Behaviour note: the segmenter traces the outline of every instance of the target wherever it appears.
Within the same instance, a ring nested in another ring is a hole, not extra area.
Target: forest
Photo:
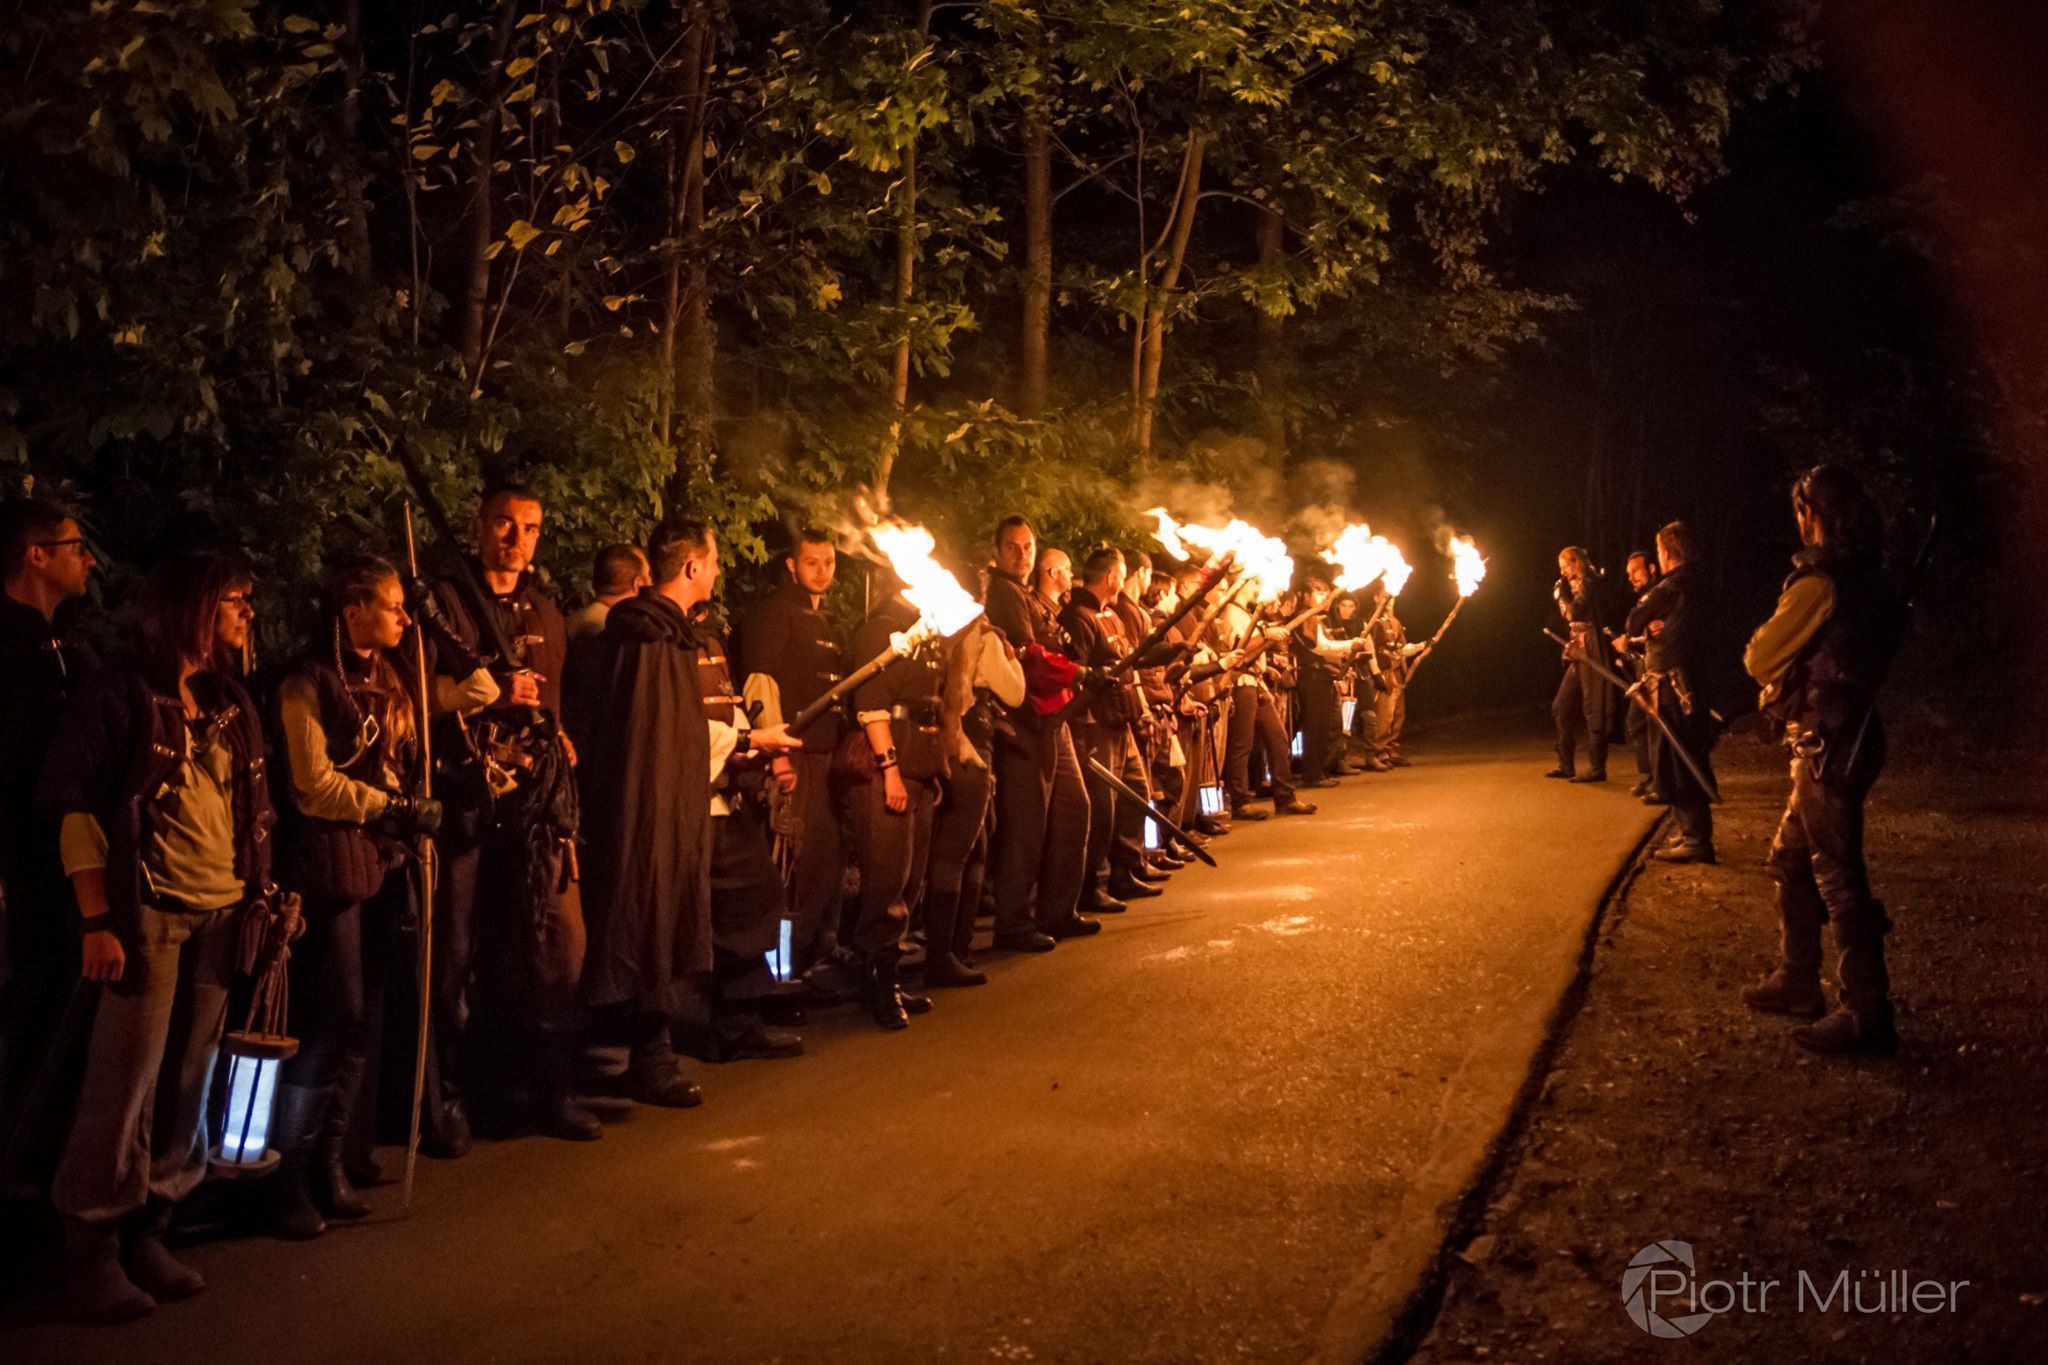
[[[868,0],[295,0],[96,0],[16,10],[0,36],[13,96],[0,120],[0,467],[87,507],[113,580],[194,537],[245,546],[270,582],[295,594],[336,550],[394,543],[405,483],[391,452],[403,442],[458,514],[486,477],[518,477],[548,500],[548,561],[573,594],[589,551],[680,505],[714,522],[735,561],[760,563],[787,524],[843,521],[856,497],[929,524],[964,558],[1003,512],[1021,511],[1068,542],[1137,531],[1138,489],[1216,487],[1306,506],[1333,469],[1387,496],[1442,497],[1441,470],[1410,480],[1390,451],[1455,446],[1458,406],[1578,304],[1569,288],[1524,281],[1497,250],[1516,206],[1565,168],[1637,187],[1680,211],[1719,176],[1738,112],[1792,86],[1816,60],[1807,8],[1754,0],[1645,4],[1575,0]]]

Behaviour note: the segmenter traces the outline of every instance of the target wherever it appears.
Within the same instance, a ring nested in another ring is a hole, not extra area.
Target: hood
[[[696,641],[694,631],[680,607],[653,588],[643,588],[632,597],[615,604],[607,616],[604,630],[606,635],[644,642],[664,641],[686,648],[694,648]]]

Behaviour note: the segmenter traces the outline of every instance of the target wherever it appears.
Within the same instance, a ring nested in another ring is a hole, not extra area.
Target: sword
[[[1209,866],[1215,867],[1218,863],[1188,833],[1170,819],[1145,797],[1091,756],[1086,761],[1089,770],[1119,794],[1134,802],[1157,823],[1160,830],[1176,839],[1196,857]]]
[[[1717,786],[1679,738],[1671,726],[1640,691],[1648,676],[1632,684],[1594,658],[1583,656],[1577,662],[1585,662],[1604,678],[1623,691],[1663,733],[1684,765],[1714,803],[1719,803],[1722,799]],[[1570,641],[1544,627],[1542,633],[1553,641],[1570,648]]]

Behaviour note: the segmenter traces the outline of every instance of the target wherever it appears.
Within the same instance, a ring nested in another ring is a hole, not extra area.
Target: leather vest
[[[278,804],[285,816],[278,875],[283,886],[300,891],[315,908],[344,906],[365,900],[377,892],[389,871],[404,859],[403,846],[358,824],[307,816],[296,809],[287,772]],[[346,777],[381,786],[391,736],[381,732],[367,745],[361,743],[364,716],[377,711],[377,694],[359,684],[352,689],[331,664],[316,660],[302,663],[294,672],[312,679],[329,761]]]
[[[1791,667],[1777,706],[1782,719],[1831,738],[1859,721],[1874,696],[1886,662],[1897,620],[1898,606],[1874,557],[1857,560],[1842,559],[1817,546],[1798,555],[1786,586],[1810,575],[1825,574],[1831,581],[1835,600],[1830,618]]]

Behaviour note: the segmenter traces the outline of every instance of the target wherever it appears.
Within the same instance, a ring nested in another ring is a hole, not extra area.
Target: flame
[[[983,608],[932,555],[936,543],[930,532],[921,526],[884,522],[867,528],[870,539],[905,585],[904,596],[919,612],[922,619],[944,636],[955,635],[982,614]]]
[[[1157,521],[1156,537],[1162,546],[1177,558],[1189,559],[1188,547],[1208,552],[1212,558],[1234,552],[1239,570],[1246,577],[1257,581],[1256,598],[1264,602],[1277,597],[1289,588],[1296,568],[1281,539],[1268,536],[1239,518],[1220,528],[1176,521],[1164,508],[1155,508],[1146,513]]]
[[[1382,580],[1389,594],[1398,596],[1413,572],[1401,552],[1384,536],[1372,532],[1368,524],[1356,523],[1344,527],[1332,545],[1323,552],[1323,558],[1338,569],[1335,586],[1342,591],[1358,591],[1368,586],[1376,579]]]
[[[1472,595],[1486,576],[1486,564],[1471,536],[1453,536],[1449,538],[1445,548],[1452,561],[1452,575],[1456,583],[1460,599]]]

